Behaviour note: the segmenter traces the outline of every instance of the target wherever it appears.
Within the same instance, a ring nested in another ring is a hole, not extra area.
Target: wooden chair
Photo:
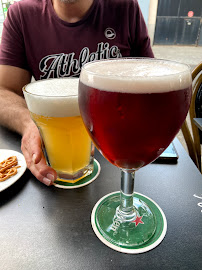
[[[189,127],[187,123],[187,118],[185,121],[181,129],[188,149],[189,154],[191,158],[199,170],[202,172],[201,167],[201,149],[199,131],[198,127],[194,124],[193,120],[196,116],[195,102],[197,93],[202,84],[202,62],[194,68],[192,72],[192,82],[193,80],[192,86],[193,90],[191,103],[189,111],[190,120],[191,124],[191,128]]]

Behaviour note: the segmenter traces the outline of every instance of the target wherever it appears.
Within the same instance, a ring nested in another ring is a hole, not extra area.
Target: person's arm
[[[5,65],[0,65],[0,125],[4,126],[22,135],[22,141],[21,148],[26,160],[27,166],[35,177],[40,181],[49,186],[56,178],[56,172],[51,168],[47,165],[41,149],[41,142],[39,132],[36,126],[33,121],[32,121],[24,99],[22,90],[23,86],[30,82],[31,78],[31,74],[27,70],[16,67]]]
[[[0,65],[0,124],[21,134],[22,135],[25,129],[27,124],[30,122],[30,118],[29,114],[24,98],[23,99],[22,87],[26,84],[30,82],[31,77],[29,72],[25,70],[15,67],[4,65]]]

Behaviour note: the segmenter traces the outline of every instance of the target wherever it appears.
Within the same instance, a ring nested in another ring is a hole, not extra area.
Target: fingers
[[[34,123],[27,127],[27,128],[22,138],[21,147],[21,149],[25,158],[27,165],[28,168],[35,177],[41,182],[48,186],[53,184],[53,183],[57,177],[57,173],[50,167],[47,164],[41,148],[41,141],[39,132],[37,128]]]
[[[48,186],[52,185],[54,181],[57,177],[57,175],[55,171],[50,167],[47,165],[45,159],[43,155],[42,155],[41,159],[36,165],[33,161],[30,165],[29,168],[33,175],[41,182]]]

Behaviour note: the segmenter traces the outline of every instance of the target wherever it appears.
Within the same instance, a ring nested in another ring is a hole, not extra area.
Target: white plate
[[[0,182],[0,192],[6,189],[16,182],[24,173],[26,169],[27,168],[26,163],[24,156],[20,153],[16,151],[4,149],[0,149],[0,162],[1,162],[11,156],[16,156],[18,160],[18,165],[21,166],[18,170],[17,174],[13,176],[2,182]]]

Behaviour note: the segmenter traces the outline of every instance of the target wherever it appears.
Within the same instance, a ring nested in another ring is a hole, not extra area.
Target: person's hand
[[[25,158],[27,165],[28,168],[31,172],[37,179],[43,183],[48,186],[52,184],[57,177],[55,170],[48,166],[42,151],[41,145],[41,141],[39,132],[34,122],[29,122],[31,123],[27,126],[25,131],[22,137],[21,145],[21,149]]]

